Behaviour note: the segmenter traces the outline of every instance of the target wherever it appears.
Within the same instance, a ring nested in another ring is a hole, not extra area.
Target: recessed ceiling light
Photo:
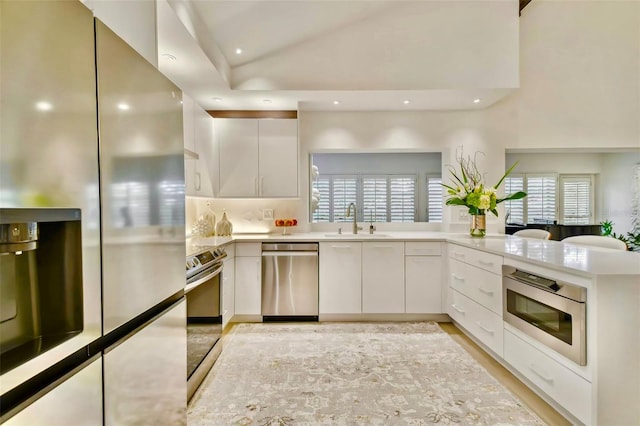
[[[480,103],[481,99],[477,98],[476,100],[475,98],[473,102],[477,104],[478,103]]]
[[[117,106],[119,110],[125,111],[130,109],[130,106],[128,104],[124,103],[119,103]]]
[[[410,100],[405,100],[404,99],[403,104],[409,104],[410,102]]]
[[[243,53],[241,52],[243,52],[241,48],[236,48],[235,51],[235,53],[239,55]]]
[[[53,105],[49,102],[45,101],[40,101],[35,104],[36,109],[40,111],[48,111],[53,109]]]
[[[273,101],[269,99],[265,99],[264,98],[263,103],[267,104],[271,104],[272,102]]]
[[[173,61],[175,61],[177,59],[174,55],[166,53],[164,54],[160,55],[168,60]]]
[[[212,100],[216,102],[222,102],[222,98],[217,97],[213,97]]]
[[[336,105],[340,104],[340,101],[336,100],[335,101],[334,99],[333,104]]]

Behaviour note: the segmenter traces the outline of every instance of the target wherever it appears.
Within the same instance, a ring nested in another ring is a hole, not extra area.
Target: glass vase
[[[471,237],[477,237],[481,238],[486,236],[486,215],[471,215],[471,220],[470,233]]]

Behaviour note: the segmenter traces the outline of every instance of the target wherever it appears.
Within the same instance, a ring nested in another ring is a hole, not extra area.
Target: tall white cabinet
[[[188,95],[183,93],[183,122],[185,157],[185,185],[186,195],[192,196],[211,197],[215,196],[214,189],[217,184],[216,180],[217,174],[213,173],[217,159],[217,151],[215,147],[214,131],[213,127],[214,123],[213,118],[192,99]]]
[[[215,122],[215,130],[219,152],[219,197],[251,198],[256,197],[298,197],[298,153],[297,120],[293,119],[229,119],[217,118]]]

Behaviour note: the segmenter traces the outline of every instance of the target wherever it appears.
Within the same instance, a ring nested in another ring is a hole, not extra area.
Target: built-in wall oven
[[[503,265],[503,302],[504,306],[503,315],[505,321],[550,348],[580,365],[586,365],[586,288],[551,279],[520,270],[508,265]]]
[[[223,260],[226,256],[225,250],[219,248],[214,250],[204,250],[186,257],[186,272],[187,280],[185,290],[187,305],[187,394],[190,399],[216,360],[221,350],[220,339],[222,334],[221,285],[221,275],[223,268]]]

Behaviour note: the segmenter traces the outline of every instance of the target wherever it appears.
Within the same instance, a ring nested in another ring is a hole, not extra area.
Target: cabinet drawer
[[[523,375],[585,424],[591,424],[590,407],[591,384],[520,338],[505,329],[504,334],[504,359]]]
[[[405,242],[405,255],[410,256],[437,256],[441,255],[441,242]]]
[[[450,316],[470,333],[499,356],[503,357],[503,322],[501,317],[453,289],[449,287],[449,302],[447,312]]]
[[[453,288],[502,317],[502,276],[492,273],[453,259],[449,259],[449,285]]]
[[[261,256],[261,243],[236,243],[235,256],[242,257]]]
[[[503,259],[501,256],[453,244],[449,244],[449,257],[460,261],[494,273],[500,275],[502,274],[501,266],[502,268]]]

